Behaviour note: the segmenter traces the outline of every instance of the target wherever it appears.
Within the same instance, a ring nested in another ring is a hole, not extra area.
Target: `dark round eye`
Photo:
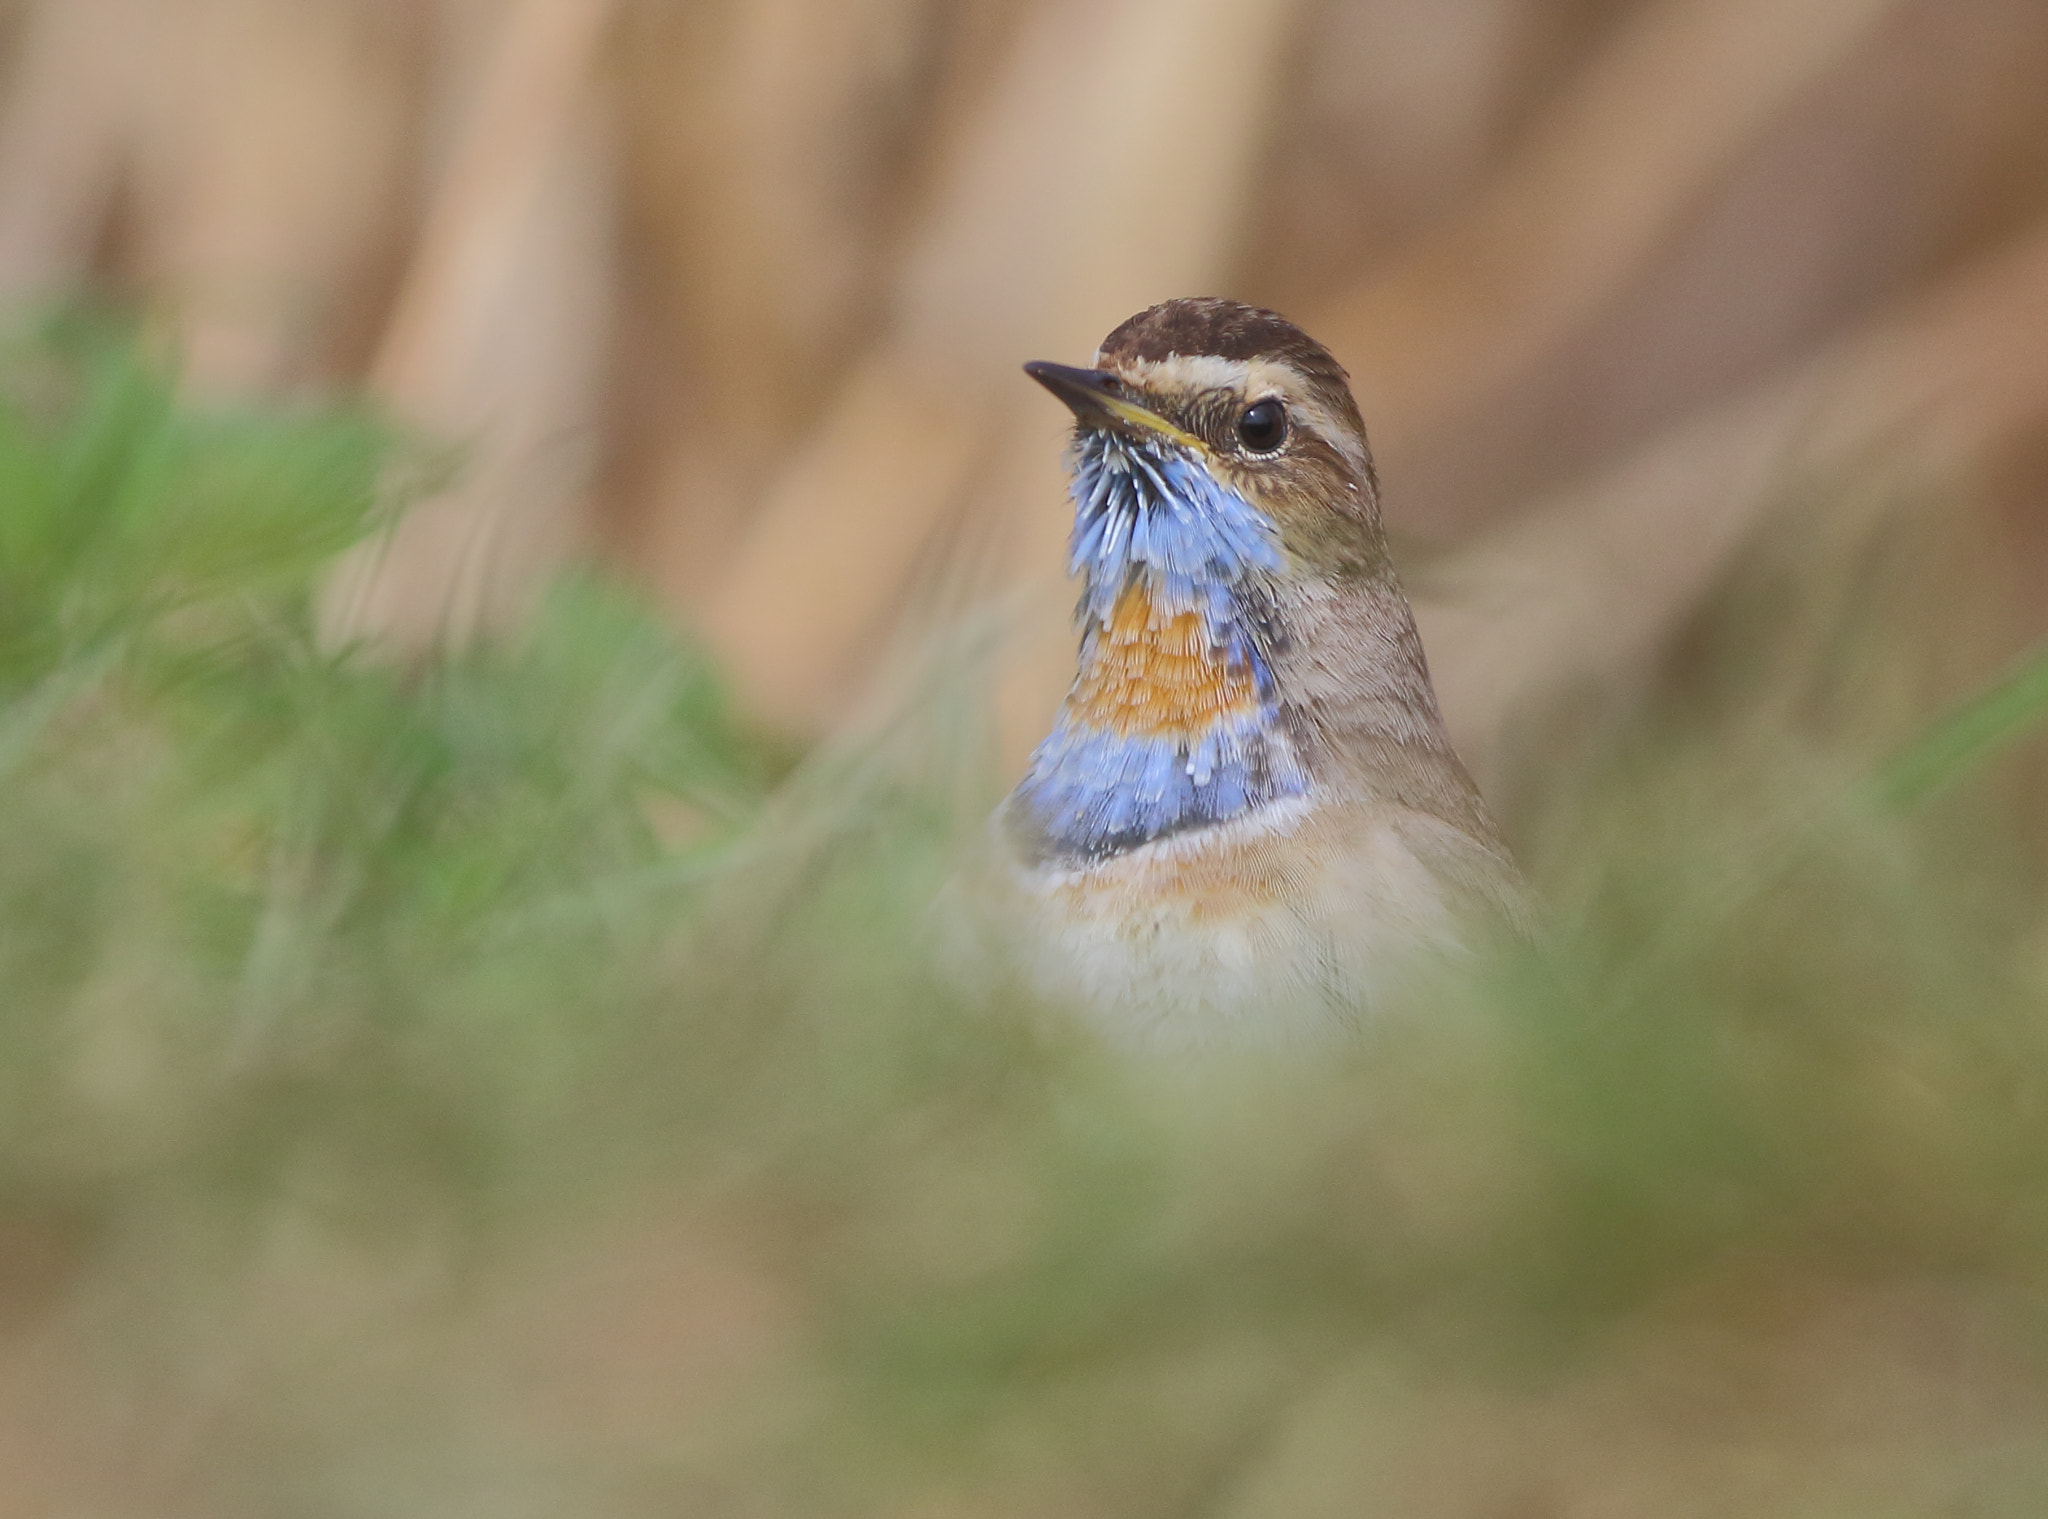
[[[1239,440],[1247,451],[1258,453],[1270,452],[1280,447],[1287,435],[1287,415],[1284,405],[1277,399],[1267,399],[1255,403],[1246,409],[1238,421],[1237,430]]]

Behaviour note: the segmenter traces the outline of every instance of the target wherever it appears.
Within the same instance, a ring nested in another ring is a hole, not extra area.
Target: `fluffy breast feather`
[[[1037,993],[1059,1003],[1087,1007],[1111,1036],[1127,1044],[1157,1046],[1311,1041],[1356,1023],[1390,998],[1403,977],[1458,945],[1458,839],[1434,819],[1400,809],[1357,809],[1304,798],[1276,802],[1234,821],[1156,842],[1083,867],[1012,863],[1009,888],[1021,898],[1010,918],[1025,977]]]
[[[1075,715],[1091,727],[1127,738],[1167,739],[1194,746],[1218,724],[1236,725],[1257,718],[1262,706],[1253,668],[1216,647],[1200,613],[1161,607],[1142,583],[1134,582],[1122,593],[1109,618],[1089,642],[1069,704]]]

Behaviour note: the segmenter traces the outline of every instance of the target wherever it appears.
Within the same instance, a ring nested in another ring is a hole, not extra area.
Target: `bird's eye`
[[[1247,451],[1258,453],[1272,452],[1280,447],[1287,435],[1287,415],[1284,405],[1276,399],[1266,399],[1253,404],[1242,413],[1237,426],[1238,439]]]

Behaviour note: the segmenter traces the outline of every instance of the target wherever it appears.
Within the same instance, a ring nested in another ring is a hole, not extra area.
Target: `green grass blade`
[[[1883,766],[1872,783],[1878,802],[1892,808],[1910,807],[1958,780],[2004,748],[2022,738],[2048,718],[2048,647],[2030,653],[2013,670],[1941,719]]]

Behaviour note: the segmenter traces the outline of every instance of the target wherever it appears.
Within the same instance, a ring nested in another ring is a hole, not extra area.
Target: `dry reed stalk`
[[[517,258],[517,243],[561,141],[571,130],[586,95],[611,7],[610,0],[524,0],[505,8],[501,26],[457,131],[412,266],[369,377],[377,390],[401,406],[431,413],[468,379],[468,355],[499,310],[507,262]]]
[[[702,621],[756,713],[797,731],[813,731],[845,708],[849,692],[924,546],[950,511],[982,513],[996,535],[1017,534],[1019,557],[1055,570],[1064,509],[1055,471],[1060,426],[1014,369],[1022,356],[1086,354],[1115,321],[1153,301],[1220,279],[1288,29],[1287,0],[1248,4],[1216,0],[1051,0],[1032,14],[981,114],[965,132],[906,260],[888,331],[861,362],[813,439],[771,489]],[[1006,479],[992,497],[983,465],[1019,427],[1037,435],[1045,463],[1021,498]],[[1190,96],[1213,107],[1191,115],[1177,109]],[[1172,134],[1155,129],[1169,115],[1180,124]]]
[[[702,6],[629,5],[618,58],[636,294],[645,319],[626,335],[615,490],[607,525],[628,562],[648,571],[671,601],[689,606],[709,593],[766,481],[810,430],[880,318],[915,179],[943,126],[944,99],[988,44],[982,34],[1019,7],[1020,0],[981,0],[937,9],[923,0],[727,0]]]
[[[0,295],[13,300],[72,289],[85,279],[106,224],[148,95],[151,62],[162,54],[164,9],[145,0],[66,0],[32,6],[11,67],[4,107],[0,107]]]
[[[1640,265],[1768,124],[1851,52],[1903,0],[1823,0],[1791,7],[1768,0],[1663,0],[1643,8],[1531,129],[1521,146],[1468,205],[1309,321],[1348,365],[1382,451],[1393,456],[1439,419],[1458,413],[1515,373],[1590,314],[1622,278]]]
[[[460,118],[419,247],[371,373],[371,386],[405,418],[470,448],[457,486],[413,508],[386,538],[347,558],[329,586],[325,621],[336,637],[377,636],[414,650],[466,638],[513,615],[575,543],[595,470],[614,281],[610,161],[592,87],[612,0],[522,0],[505,9]]]
[[[175,5],[116,0],[67,0],[30,9],[0,130],[0,289],[16,296],[66,294],[109,272],[126,276],[163,309],[183,340],[190,373],[205,387],[247,389],[307,375],[334,359],[336,340],[382,244],[394,232],[403,164],[405,9],[387,0],[333,6],[298,0],[182,0]],[[98,269],[110,227],[127,210],[119,271]]]
[[[1597,310],[1512,376],[1410,437],[1380,435],[1392,520],[1405,531],[1441,541],[1503,516],[1642,446],[1689,414],[1767,379],[2048,207],[2038,143],[2048,141],[2048,94],[2037,87],[2048,66],[2048,14],[2026,0],[1911,0],[1758,136],[1644,262],[1601,299]],[[1971,91],[1954,90],[1955,77],[1970,78]]]
[[[1246,217],[1232,292],[1294,315],[1325,306],[1369,265],[1457,209],[1497,156],[1541,28],[1542,0],[1306,0],[1252,205]]]
[[[151,60],[158,77],[148,127],[137,142],[140,279],[173,313],[183,339],[188,376],[203,389],[245,391],[273,388],[333,362],[340,327],[360,304],[366,275],[399,234],[402,193],[408,184],[408,18],[386,0],[338,6],[307,0],[183,0],[177,25],[167,29],[168,54]]]
[[[1686,423],[1582,488],[1561,493],[1523,518],[1461,550],[1432,575],[1417,606],[1445,711],[1462,752],[1484,784],[1499,785],[1510,770],[1509,745],[1521,722],[1570,692],[1590,686],[1625,688],[1661,648],[1765,512],[1805,480],[1829,478],[1875,457],[1910,474],[1953,478],[1996,449],[2048,423],[2048,223],[2043,221],[1902,311],[1866,328],[1788,373]]]

